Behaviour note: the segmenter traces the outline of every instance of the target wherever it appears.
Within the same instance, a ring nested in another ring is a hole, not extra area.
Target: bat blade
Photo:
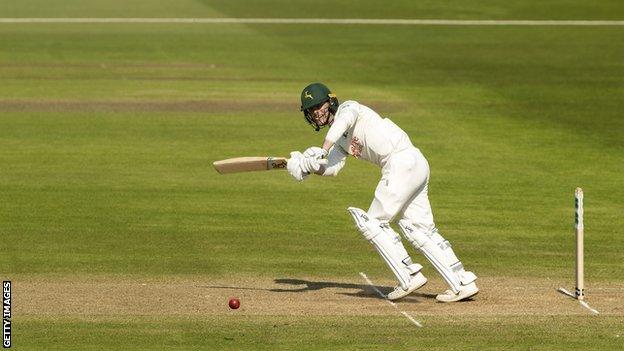
[[[287,165],[288,159],[284,157],[237,157],[213,162],[213,165],[218,172],[222,174],[233,173],[256,171],[262,171],[278,169],[285,169]]]

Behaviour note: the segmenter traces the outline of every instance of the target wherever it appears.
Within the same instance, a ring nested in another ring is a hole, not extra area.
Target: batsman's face
[[[316,123],[320,126],[326,125],[331,122],[331,117],[329,109],[331,103],[327,102],[322,103],[324,104],[320,104],[309,109],[310,114]]]

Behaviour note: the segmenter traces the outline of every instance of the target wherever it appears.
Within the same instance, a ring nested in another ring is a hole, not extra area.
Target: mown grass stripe
[[[441,19],[360,19],[356,18],[338,19],[314,18],[0,18],[0,23],[10,24],[15,23],[59,23],[63,24],[78,23],[90,24],[109,23],[155,23],[172,24],[176,23],[189,24],[227,24],[231,23],[240,24],[327,24],[350,25],[431,25],[454,26],[624,26],[624,21],[620,20],[463,20]]]

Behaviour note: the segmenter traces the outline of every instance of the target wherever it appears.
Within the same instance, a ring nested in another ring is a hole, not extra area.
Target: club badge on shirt
[[[351,140],[349,147],[349,154],[353,155],[355,158],[359,158],[362,154],[363,144],[358,138],[354,136]]]

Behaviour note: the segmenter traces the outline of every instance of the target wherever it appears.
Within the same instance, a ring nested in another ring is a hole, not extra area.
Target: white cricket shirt
[[[371,109],[355,101],[344,101],[338,108],[332,124],[325,139],[334,143],[352,156],[366,160],[383,167],[392,153],[406,149],[413,146],[409,137],[403,130],[387,118],[383,118]]]

